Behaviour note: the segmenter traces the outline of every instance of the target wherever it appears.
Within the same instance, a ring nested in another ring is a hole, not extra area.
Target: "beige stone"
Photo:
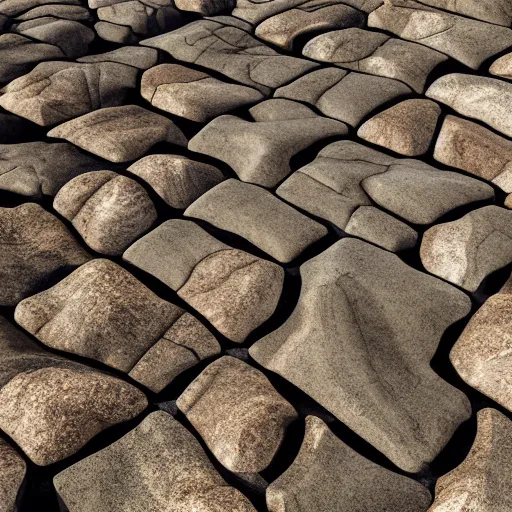
[[[489,73],[496,76],[512,80],[512,53],[507,53],[509,54],[504,55],[493,62],[489,69]]]

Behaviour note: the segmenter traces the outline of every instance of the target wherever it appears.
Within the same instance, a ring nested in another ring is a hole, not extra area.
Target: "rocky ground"
[[[512,501],[512,187],[512,1],[499,0],[88,0],[0,0],[0,512],[511,512]]]

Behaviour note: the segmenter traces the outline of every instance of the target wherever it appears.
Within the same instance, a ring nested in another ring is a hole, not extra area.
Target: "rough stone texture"
[[[408,85],[418,93],[422,93],[429,74],[437,65],[448,59],[445,55],[422,45],[393,38],[385,34],[357,28],[348,29],[329,32],[315,37],[304,46],[303,55],[317,61],[332,63],[340,67],[400,80]]]
[[[270,512],[301,512],[312,509],[316,512],[351,511],[373,511],[382,510],[409,512],[424,512],[431,501],[430,493],[420,484],[408,478],[388,470],[364,458],[336,437],[322,420],[314,416],[306,416],[306,432],[298,455],[290,467],[267,488],[266,495],[267,507]]]
[[[176,30],[141,42],[142,45],[162,49],[168,53],[177,60],[188,63],[192,63],[221,73],[237,82],[253,87],[268,95],[276,88],[317,66],[309,61],[280,54],[239,28],[214,21],[205,19],[196,21]]]
[[[138,38],[133,33],[129,27],[104,21],[99,21],[93,26],[98,36],[103,40],[121,44],[133,44],[138,42]]]
[[[42,17],[50,16],[61,19],[66,19],[76,21],[92,21],[92,17],[90,12],[87,8],[77,5],[55,4],[50,3],[48,4],[33,8],[16,18],[16,21],[25,21],[35,19]]]
[[[452,471],[440,477],[436,484],[436,497],[433,505],[429,508],[429,512],[449,512],[464,511],[493,512],[510,510],[512,506],[512,496],[508,491],[509,487],[512,452],[512,424],[504,415],[494,409],[487,408],[477,412],[478,426],[477,435],[470,452],[464,461]]]
[[[458,426],[470,417],[471,409],[466,396],[440,378],[429,366],[445,328],[470,313],[470,300],[465,294],[444,282],[413,269],[401,261],[397,256],[358,240],[346,237],[301,266],[302,288],[298,304],[292,314],[282,326],[254,344],[249,351],[252,357],[266,368],[279,374],[300,388],[405,471],[416,472],[438,455]]]
[[[0,512],[16,512],[16,498],[20,487],[24,478],[26,470],[26,464],[22,458],[7,442],[0,438]]]
[[[490,66],[489,71],[490,74],[511,80],[512,80],[512,53],[509,53],[499,58]]]
[[[256,512],[249,501],[237,490],[227,484],[211,463],[198,442],[181,424],[162,410],[151,414],[138,426],[116,442],[59,473],[54,479],[55,487],[66,505],[72,512],[97,512],[101,510],[112,512],[133,512],[141,510],[156,512],[182,512],[192,510],[199,512]]]
[[[153,204],[144,188],[134,180],[117,174],[112,171],[96,171],[83,174],[75,178],[62,187],[56,196],[53,205],[54,209],[72,223],[89,247],[100,253],[113,256],[122,254],[125,249],[146,231],[150,228],[157,218],[157,213]]]
[[[225,356],[209,365],[185,390],[177,400],[178,408],[183,412],[216,457],[225,467],[234,472],[247,473],[256,473],[265,469],[271,462],[283,439],[286,427],[298,416],[295,409],[277,392],[263,373],[236,358]]]
[[[196,12],[204,16],[212,16],[221,12],[232,11],[236,4],[236,0],[176,0],[175,3],[177,8],[183,11]]]
[[[512,142],[477,124],[459,117],[449,115],[445,118],[435,145],[434,158],[441,163],[463,170],[492,182],[508,193],[512,192]]]
[[[220,170],[211,165],[195,161],[183,156],[163,154],[156,154],[144,157],[130,166],[127,170],[147,182],[164,201],[174,208],[184,209],[209,189],[224,180],[224,176]]]
[[[320,0],[310,0],[296,7],[268,18],[258,25],[255,31],[256,36],[272,44],[291,51],[296,37],[317,33],[322,30],[342,29],[348,27],[358,27],[363,25],[365,21],[364,13],[335,0],[328,1]]]
[[[124,259],[156,277],[173,289],[212,324],[221,333],[235,342],[243,342],[249,334],[273,314],[281,294],[284,275],[283,269],[277,265],[221,243],[191,221],[169,220],[131,246],[123,255]]]
[[[181,146],[186,146],[187,141],[183,133],[170,119],[135,105],[127,105],[125,106],[103,108],[62,124],[48,132],[48,136],[65,139],[83,149],[113,162],[125,162],[139,158],[151,148],[154,144],[166,141]]]
[[[450,56],[471,68],[478,69],[484,60],[512,46],[512,32],[509,28],[497,26],[455,15],[428,7],[412,0],[391,0],[370,14],[368,18],[369,27],[385,30],[397,35],[403,39],[417,42]]]
[[[413,91],[407,86],[396,80],[354,72],[348,72],[335,68],[325,68],[308,74],[276,90],[275,96],[305,102],[316,107],[325,115],[344,122],[354,127],[358,126],[364,118],[381,105],[390,101],[409,94]]]
[[[0,252],[1,256],[0,275],[0,306],[13,306],[26,297],[35,293],[44,287],[50,278],[60,271],[74,268],[88,261],[91,257],[79,244],[61,221],[38,205],[34,203],[27,203],[14,208],[0,208]]]
[[[430,272],[470,291],[475,291],[486,276],[512,262],[512,211],[496,206],[487,206],[473,211],[455,221],[441,224],[432,227],[424,233],[420,251],[421,260],[426,269]]]
[[[149,69],[157,63],[158,57],[158,51],[152,48],[131,46],[127,46],[105,53],[85,56],[77,59],[77,62],[89,63],[102,62],[115,62],[132,66],[142,70]]]
[[[424,99],[409,99],[381,112],[368,120],[359,128],[357,135],[364,140],[384,147],[397,153],[407,156],[419,156],[425,154],[429,149],[441,111],[437,103]]]
[[[429,88],[426,93],[428,97],[445,104],[464,116],[479,120],[512,138],[512,84],[505,81],[492,78],[458,73],[453,73],[437,79]]]
[[[11,17],[18,15],[18,14],[28,10],[47,3],[51,3],[47,0],[2,0],[0,3],[0,13],[4,14]],[[75,5],[80,5],[80,0],[59,0],[58,4]]]
[[[148,405],[144,394],[131,385],[116,378],[94,371],[87,367],[42,350],[19,330],[0,317],[0,429],[11,437],[33,462],[39,465],[47,465],[68,457],[76,452],[97,434],[108,427],[135,417]]]
[[[240,85],[227,83],[212,77],[205,73],[176,64],[164,64],[153,67],[144,73],[141,84],[141,95],[153,105],[160,109],[196,122],[206,122],[233,109],[253,104],[263,99],[264,95],[256,89]]]
[[[13,81],[2,90],[3,94],[0,98],[0,106],[41,126],[51,125],[74,118],[103,107],[110,107],[122,104],[128,91],[135,88],[137,84],[137,68],[120,64],[104,62],[95,64],[84,64],[54,61],[41,63],[28,74]]]
[[[221,229],[233,232],[247,239],[256,246],[269,254],[280,262],[289,262],[298,256],[307,247],[327,234],[327,228],[307,217],[278,199],[269,192],[257,186],[240,182],[234,179],[229,179],[213,188],[189,206],[185,212],[185,217],[195,217],[206,221]]]

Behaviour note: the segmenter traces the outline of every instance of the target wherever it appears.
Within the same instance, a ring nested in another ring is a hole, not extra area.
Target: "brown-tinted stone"
[[[183,11],[196,12],[205,16],[212,16],[219,13],[219,12],[230,11],[236,6],[236,0],[175,0],[176,6],[179,9]]]

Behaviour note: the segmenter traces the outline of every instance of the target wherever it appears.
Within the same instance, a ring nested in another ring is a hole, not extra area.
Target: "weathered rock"
[[[315,37],[304,46],[303,53],[306,57],[323,62],[332,63],[344,68],[400,80],[408,85],[418,93],[422,93],[429,73],[439,64],[447,59],[445,55],[422,45],[393,38],[385,34],[357,28],[348,29],[329,32]]]
[[[302,287],[298,305],[283,326],[256,342],[249,350],[252,357],[266,368],[279,374],[300,388],[404,470],[415,472],[438,455],[461,422],[469,418],[471,411],[468,399],[459,391],[440,378],[429,366],[445,328],[470,313],[470,300],[465,294],[448,284],[409,267],[393,254],[353,238],[344,238],[319,255],[301,266]]]
[[[317,33],[321,30],[343,29],[349,27],[358,27],[365,24],[365,16],[359,11],[335,0],[328,1],[320,0],[309,0],[294,8],[282,12],[267,19],[257,26],[255,33],[259,38],[290,51],[297,37]]]
[[[113,162],[125,162],[139,158],[151,148],[154,144],[165,141],[182,146],[186,146],[187,140],[179,128],[169,119],[135,105],[128,105],[124,106],[103,108],[65,123],[49,131],[47,136],[65,139],[83,149]]]
[[[148,69],[156,64],[158,59],[158,53],[156,49],[136,46],[125,46],[112,51],[100,54],[83,56],[76,60],[79,62],[87,63],[106,62],[115,62],[132,66],[142,70]]]
[[[144,73],[141,84],[141,95],[156,107],[176,115],[198,122],[207,122],[211,119],[236,108],[256,103],[264,98],[262,93],[253,88],[224,82],[202,72],[176,64],[163,64],[152,68]]]
[[[128,373],[154,391],[159,391],[181,371],[197,363],[199,359],[218,353],[220,347],[212,335],[196,320],[177,306],[161,299],[121,267],[108,260],[96,259],[83,266],[53,287],[21,302],[16,308],[15,317],[19,324],[49,347],[91,358]],[[194,344],[203,346],[202,351],[194,350]],[[176,347],[167,347],[173,343]]]
[[[440,477],[436,483],[436,498],[428,512],[461,511],[465,510],[483,512],[506,511],[512,507],[512,498],[508,490],[511,469],[512,451],[512,424],[504,415],[494,409],[486,408],[477,413],[478,426],[477,435],[470,452],[464,461],[457,467],[447,474]]]
[[[316,107],[325,115],[344,122],[352,126],[358,126],[363,119],[381,105],[387,102],[412,93],[410,88],[397,80],[360,73],[350,72],[335,68],[325,68],[308,74],[278,89],[274,96],[305,102]]]
[[[0,512],[16,512],[16,500],[19,489],[23,481],[26,470],[26,463],[22,458],[7,442],[0,438]]]
[[[111,426],[137,416],[148,405],[144,394],[131,385],[119,379],[94,371],[87,367],[42,350],[19,330],[0,317],[0,428],[13,439],[32,461],[39,465],[47,465],[63,459],[75,453],[98,433]]]
[[[409,99],[379,113],[365,122],[358,130],[357,135],[364,140],[384,147],[397,153],[407,156],[419,156],[425,154],[429,149],[441,111],[437,103],[424,99]]]
[[[384,510],[410,512],[424,512],[431,501],[430,493],[420,484],[404,476],[399,475],[368,460],[353,450],[336,437],[322,420],[314,416],[307,416],[306,421],[306,432],[298,455],[290,467],[267,488],[266,495],[267,506],[270,512],[300,512],[306,510],[315,510],[315,512],[329,512],[345,510],[358,511]]]
[[[490,66],[489,71],[490,74],[511,80],[512,80],[512,53],[509,53],[499,58]]]
[[[307,217],[278,199],[269,192],[257,186],[240,182],[234,179],[228,179],[210,190],[189,206],[185,212],[185,216],[198,218],[206,221],[221,229],[233,232],[247,239],[256,246],[281,262],[289,262],[298,256],[307,247],[327,234],[327,228]]]
[[[426,95],[431,98],[447,105],[462,115],[479,120],[512,138],[512,84],[505,81],[492,78],[457,73],[453,73],[437,79],[427,90]]]
[[[211,463],[198,442],[181,424],[162,410],[151,414],[138,426],[119,440],[68,468],[54,478],[55,487],[69,510],[76,512],[95,512],[107,509],[111,512],[126,512],[130,510],[150,510],[154,512],[180,512],[193,509],[198,512],[218,512],[223,511],[256,512],[249,501],[237,490],[227,484]]]
[[[470,291],[475,291],[486,276],[512,262],[512,211],[496,206],[485,206],[469,213],[456,221],[440,224],[432,227],[424,233],[420,251],[421,260],[426,269],[430,272]]]
[[[57,61],[40,63],[30,73],[13,81],[2,90],[3,94],[0,98],[0,106],[41,126],[51,125],[77,117],[103,107],[110,107],[122,104],[128,91],[137,87],[137,69],[127,65],[105,62],[94,64],[84,64]]]
[[[16,18],[16,22],[30,20],[49,16],[61,19],[64,19],[76,21],[92,21],[92,17],[90,11],[86,8],[78,5],[60,4],[55,4],[49,3],[49,4],[36,7],[24,13]]]
[[[54,199],[53,206],[55,210],[72,223],[89,247],[97,252],[113,256],[122,254],[125,249],[151,227],[157,218],[157,214],[154,205],[144,188],[135,181],[112,171],[96,171],[78,176],[62,187]]]
[[[280,54],[253,37],[245,31],[233,26],[228,26],[217,21],[204,19],[193,22],[179,29],[141,42],[142,45],[162,49],[168,53],[177,60],[188,63],[192,63],[221,73],[237,82],[256,88],[265,95],[269,95],[274,89],[292,80],[298,76],[318,66],[310,61]]]
[[[176,0],[175,3],[177,8],[183,11],[196,12],[205,16],[212,16],[221,12],[232,11],[236,4],[236,0]]]
[[[225,179],[220,170],[211,165],[195,161],[183,156],[163,154],[145,156],[130,166],[128,171],[138,176],[148,183],[165,202],[174,208],[184,209],[208,190]]]
[[[133,33],[129,27],[104,21],[99,21],[93,26],[98,36],[103,40],[121,44],[133,44],[138,42],[139,38]]]
[[[225,356],[209,365],[185,390],[177,400],[177,405],[198,432],[217,459],[229,470],[242,473],[256,473],[265,469],[271,462],[283,439],[286,427],[298,417],[296,411],[274,388],[264,374],[240,360],[229,356]]]
[[[44,4],[51,3],[47,0],[2,0],[0,3],[0,13],[4,14],[8,16],[13,17],[20,13]],[[59,0],[59,4],[74,5],[80,5],[80,0]]]
[[[397,35],[403,39],[417,42],[450,56],[471,68],[478,69],[482,62],[512,45],[512,29],[489,24],[484,22],[473,20],[429,7],[412,0],[391,0],[370,14],[368,18],[369,27],[385,30]]]
[[[180,220],[170,220],[161,225],[131,246],[122,257],[132,264],[153,275],[173,289],[212,324],[217,330],[233,341],[242,343],[250,333],[268,319],[274,312],[281,294],[284,275],[283,269],[277,265],[221,243],[193,222]]]

